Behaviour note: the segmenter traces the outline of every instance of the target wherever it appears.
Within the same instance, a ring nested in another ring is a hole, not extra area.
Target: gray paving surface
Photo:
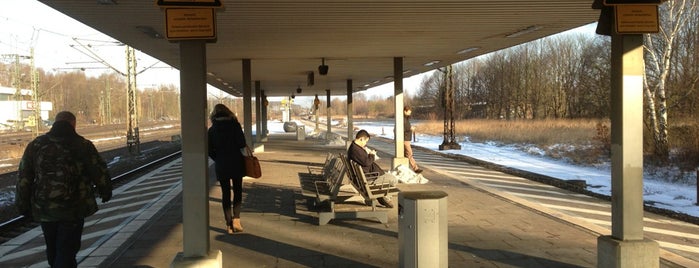
[[[245,179],[242,220],[245,232],[232,235],[226,234],[220,201],[220,190],[210,173],[210,243],[212,251],[221,250],[224,267],[399,267],[397,208],[393,209],[387,225],[369,220],[332,220],[328,225],[318,226],[315,214],[307,209],[300,191],[297,174],[306,171],[309,163],[323,163],[326,152],[344,152],[344,146],[326,146],[316,140],[294,141],[295,136],[282,137],[276,136],[265,143],[265,152],[256,154],[261,161],[264,176],[260,179]],[[423,165],[424,176],[432,182],[421,185],[398,185],[402,191],[440,190],[448,193],[448,255],[450,267],[596,267],[596,240],[598,235],[569,223],[448,177]],[[182,196],[177,196],[141,231],[141,235],[134,237],[107,262],[101,264],[105,267],[169,267],[176,254],[183,251],[182,232]],[[378,161],[385,168],[390,166],[390,159],[384,158]]]

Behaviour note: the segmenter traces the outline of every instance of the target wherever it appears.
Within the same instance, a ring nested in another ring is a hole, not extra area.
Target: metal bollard
[[[447,194],[442,191],[414,191],[410,192],[400,192],[398,196],[399,204],[399,267],[448,267],[448,240],[447,217]]]

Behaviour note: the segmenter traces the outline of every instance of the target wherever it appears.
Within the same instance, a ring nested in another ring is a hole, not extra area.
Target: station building
[[[28,89],[20,89],[19,91],[15,88],[0,86],[0,129],[5,130],[16,129],[22,129],[30,127],[34,127],[36,123],[35,116],[37,106],[34,100],[33,91]],[[39,101],[38,104],[40,118],[42,121],[50,119],[49,112],[53,110],[52,103],[45,101]]]

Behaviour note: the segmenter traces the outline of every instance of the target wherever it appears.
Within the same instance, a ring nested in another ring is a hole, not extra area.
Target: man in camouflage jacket
[[[28,144],[19,166],[19,174],[16,189],[15,205],[21,214],[41,223],[46,245],[46,253],[49,265],[53,267],[77,267],[76,255],[80,249],[81,237],[85,218],[93,214],[98,210],[93,187],[94,184],[104,204],[112,197],[112,187],[106,164],[90,141],[77,134],[75,130],[76,118],[71,112],[63,111],[57,114],[54,124],[49,132],[38,137]]]

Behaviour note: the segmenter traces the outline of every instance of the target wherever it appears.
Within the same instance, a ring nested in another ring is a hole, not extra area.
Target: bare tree
[[[646,65],[646,79],[644,79],[644,93],[645,97],[648,123],[654,145],[654,155],[661,160],[668,160],[669,155],[668,122],[668,83],[674,64],[673,55],[678,47],[677,39],[683,28],[688,26],[689,15],[696,11],[696,0],[675,0],[666,2],[660,6],[661,13],[660,18],[660,32],[656,34],[648,34],[645,39]]]

